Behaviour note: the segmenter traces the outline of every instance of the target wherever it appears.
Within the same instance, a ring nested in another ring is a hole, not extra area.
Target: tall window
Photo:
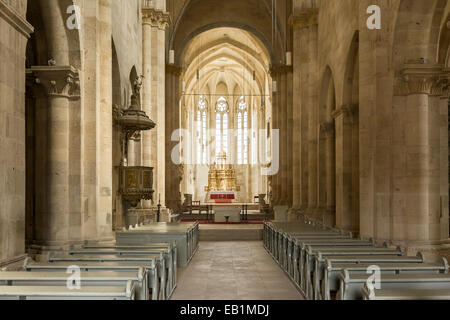
[[[207,114],[206,101],[204,96],[202,95],[199,100],[197,107],[197,142],[198,140],[197,149],[197,164],[207,164],[207,133],[206,135],[207,127]]]
[[[237,160],[238,164],[248,164],[248,116],[247,105],[243,96],[241,96],[238,102],[237,125],[237,134],[238,138],[237,145]]]
[[[216,157],[223,150],[228,156],[228,106],[227,101],[224,97],[220,97],[217,101],[216,112]]]

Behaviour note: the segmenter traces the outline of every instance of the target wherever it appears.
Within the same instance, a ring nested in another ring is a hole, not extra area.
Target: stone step
[[[262,229],[254,229],[256,228],[248,229],[228,229],[230,228],[224,229],[219,228],[215,229],[209,229],[205,230],[200,227],[199,236],[199,241],[262,241],[263,237],[263,233]]]

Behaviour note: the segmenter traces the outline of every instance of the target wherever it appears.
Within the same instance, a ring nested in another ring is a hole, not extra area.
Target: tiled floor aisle
[[[303,300],[302,296],[296,289],[289,279],[265,250],[261,241],[253,242],[200,242],[200,248],[187,268],[179,271],[179,277],[178,286],[171,300]]]

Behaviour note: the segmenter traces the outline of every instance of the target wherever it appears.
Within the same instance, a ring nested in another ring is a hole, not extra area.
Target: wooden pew
[[[375,245],[374,240],[360,240],[344,238],[330,239],[314,239],[294,238],[294,246],[292,250],[288,250],[289,259],[292,265],[292,270],[291,274],[294,281],[300,286],[302,286],[303,267],[305,264],[307,246],[316,247],[324,247],[322,246],[331,247],[374,247]]]
[[[278,241],[279,249],[278,247],[279,255],[279,262],[286,271],[288,266],[289,260],[288,262],[289,248],[289,242],[292,246],[293,239],[297,237],[314,236],[312,237],[321,236],[329,237],[341,236],[351,239],[352,237],[351,233],[347,234],[330,231],[316,230],[317,231],[294,232],[290,233],[282,232],[277,233],[279,237]]]
[[[318,253],[320,253],[321,257],[341,255],[346,256],[404,256],[404,251],[399,247],[393,249],[382,247],[348,247],[337,247],[333,246],[329,247],[323,246],[311,246],[307,245],[305,252],[305,255],[303,267],[304,276],[302,283],[302,288],[306,297],[309,299],[314,299],[314,284],[313,280],[314,272],[316,268],[315,263],[315,258]],[[319,264],[318,268],[324,268],[322,260],[318,260]]]
[[[122,272],[108,271],[100,272],[96,271],[86,272],[80,270],[80,286],[83,287],[101,286],[102,287],[125,287],[130,280],[134,282],[135,288],[135,296],[136,300],[149,300],[149,292],[147,282],[147,276],[144,268],[140,268],[138,272]],[[63,286],[67,285],[68,279],[71,275],[66,272],[42,272],[12,271],[4,271],[0,273],[0,286]]]
[[[369,264],[365,263],[361,264],[335,263],[327,259],[326,258],[325,265],[326,265],[324,277],[322,283],[315,283],[315,286],[320,286],[320,295],[319,299],[331,300],[331,292],[337,292],[340,284],[340,274],[345,268],[351,274],[366,274],[369,267],[375,264],[380,268],[381,274],[432,274],[447,273],[449,268],[448,262],[445,258],[441,258],[440,263],[435,263],[431,264],[427,263],[382,263],[378,262]]]
[[[88,272],[92,271],[97,272],[104,271],[127,272],[137,272],[140,268],[144,268],[146,270],[147,278],[147,283],[149,294],[149,298],[152,300],[160,300],[159,290],[160,291],[160,279],[156,265],[156,262],[152,262],[147,264],[142,262],[135,263],[123,262],[118,263],[116,262],[83,262],[77,261],[76,265],[82,271]],[[42,263],[34,262],[28,257],[24,263],[23,269],[26,271],[35,272],[65,272],[67,268],[75,264],[72,262],[62,262]]]
[[[265,246],[269,251],[273,251],[272,245],[279,232],[284,232],[288,234],[299,232],[315,232],[327,230],[327,229],[310,225],[308,225],[302,222],[300,223],[273,222],[272,222],[264,222],[264,230],[263,234],[265,241]]]
[[[409,274],[387,275],[381,275],[381,289],[386,290],[450,290],[450,274]],[[340,281],[340,287],[337,296],[337,300],[363,300],[363,287],[367,282],[369,275],[351,274],[345,269],[341,272]]]
[[[128,281],[126,286],[115,287],[87,286],[83,287],[79,290],[70,290],[65,286],[0,286],[0,300],[71,300],[135,300],[135,290],[134,281]]]
[[[177,248],[177,260],[179,267],[186,267],[194,255],[198,248],[198,222],[194,223],[159,223],[143,226],[132,230],[116,232],[116,241],[118,245],[147,245],[153,243],[176,242]]]
[[[450,300],[450,290],[446,289],[438,290],[425,289],[407,290],[388,290],[382,289],[378,290],[373,288],[374,287],[368,288],[366,284],[362,291],[363,300],[400,300],[404,301],[409,300]]]
[[[119,245],[115,244],[107,245],[93,244],[85,241],[82,247],[84,249],[167,249],[172,254],[173,272],[173,287],[176,287],[177,283],[177,249],[176,242],[170,243],[153,243],[146,245]],[[73,249],[75,248],[71,247]]]
[[[169,294],[166,290],[167,286],[166,282],[167,276],[165,261],[164,257],[162,253],[158,254],[136,256],[124,255],[103,255],[99,256],[91,255],[70,255],[64,254],[50,253],[48,256],[48,262],[52,263],[55,262],[70,262],[76,265],[80,263],[87,262],[98,262],[102,263],[109,262],[114,262],[119,264],[125,262],[130,262],[139,264],[141,263],[146,264],[150,263],[155,262],[158,270],[159,280],[160,285],[159,292],[159,300],[166,300],[169,298]]]
[[[346,238],[351,239],[353,235],[340,233],[330,231],[316,230],[312,230],[308,229],[301,232],[292,232],[288,233],[278,230],[273,232],[273,237],[272,254],[279,263],[284,263],[284,255],[287,250],[289,237],[296,238],[321,239],[335,239]]]
[[[286,248],[288,264],[288,270],[290,266],[292,268],[287,272],[293,277],[294,270],[292,267],[294,257],[299,258],[301,254],[301,250],[305,250],[306,244],[319,245],[321,244],[326,245],[341,244],[342,246],[349,245],[353,245],[353,243],[358,243],[361,245],[374,246],[374,240],[365,240],[351,239],[346,236],[336,235],[331,238],[327,236],[326,238],[306,238],[303,236],[289,235],[287,239],[287,248]]]
[[[149,248],[139,249],[133,249],[135,248],[127,249],[116,248],[98,249],[94,249],[84,248],[79,250],[75,249],[68,250],[68,254],[73,255],[94,255],[98,256],[105,255],[136,255],[134,256],[156,254],[163,253],[165,260],[165,265],[167,269],[166,273],[167,277],[166,281],[167,287],[166,289],[170,297],[175,289],[176,285],[175,279],[175,275],[177,267],[177,262],[173,259],[173,255],[172,251],[166,248],[158,249]]]
[[[296,223],[276,222],[264,222],[264,243],[266,249],[272,256],[292,278],[293,270],[288,270],[292,264],[292,249],[296,238],[321,239],[351,239],[353,234],[338,230],[328,229],[323,226],[315,226],[303,223],[303,222]]]

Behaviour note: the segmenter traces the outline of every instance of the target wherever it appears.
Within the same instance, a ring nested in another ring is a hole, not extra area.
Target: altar
[[[214,207],[214,222],[219,223],[229,222],[232,223],[237,223],[241,222],[241,208],[238,206],[230,206],[226,207],[222,206],[217,206],[219,207]]]
[[[234,191],[211,191],[209,194],[209,200],[211,200],[211,202],[218,203],[231,203],[236,199],[236,195]]]
[[[210,168],[208,175],[208,186],[205,187],[205,191],[207,192],[206,199],[206,203],[231,203],[236,200],[237,196],[236,192],[240,191],[240,187],[236,183],[236,175],[235,171],[232,166],[227,163],[227,157],[226,153],[222,151],[218,154],[216,164]]]

